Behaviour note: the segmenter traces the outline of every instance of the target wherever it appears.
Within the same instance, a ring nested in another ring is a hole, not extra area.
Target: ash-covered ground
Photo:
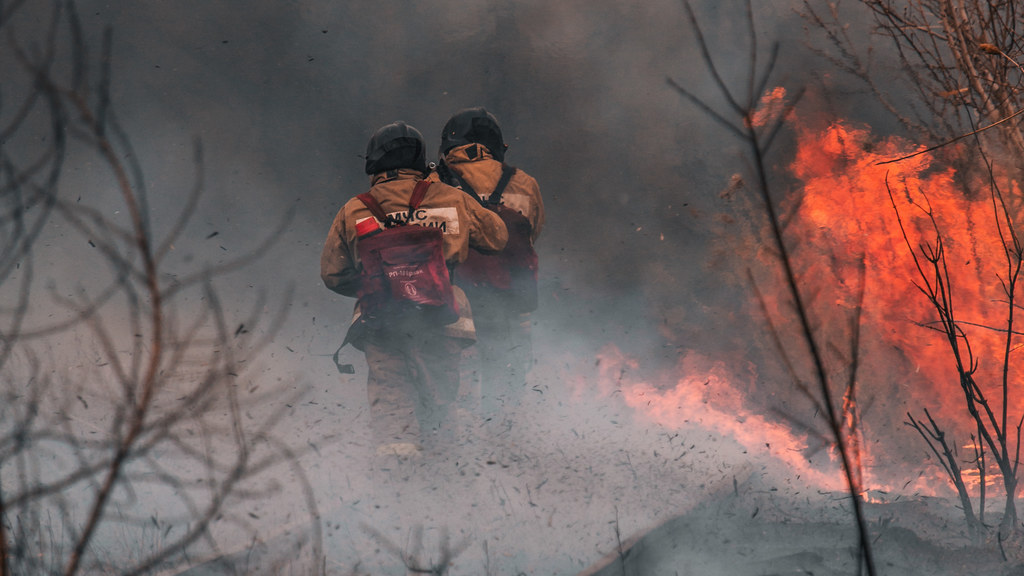
[[[375,456],[368,431],[363,368],[357,354],[343,352],[341,360],[352,364],[356,374],[339,374],[329,356],[316,358],[317,383],[292,410],[284,439],[305,451],[301,460],[315,490],[328,575],[407,575],[445,563],[449,575],[642,575],[749,576],[810,574],[832,576],[857,575],[857,534],[847,493],[814,485],[767,450],[752,450],[730,436],[698,423],[672,428],[660,426],[616,397],[599,392],[597,361],[584,350],[554,346],[553,334],[537,326],[538,361],[522,403],[508,408],[501,418],[483,422],[475,418],[470,386],[460,400],[461,434],[453,449],[412,459]],[[875,490],[866,508],[879,575],[908,576],[1012,575],[1024,573],[1019,543],[972,543],[953,498]],[[196,564],[185,576],[210,576],[234,573],[308,573],[300,557],[312,544],[300,494],[287,488],[271,500],[250,509],[267,526],[257,542],[246,542],[217,562]],[[838,466],[826,459],[818,469],[841,485]]]

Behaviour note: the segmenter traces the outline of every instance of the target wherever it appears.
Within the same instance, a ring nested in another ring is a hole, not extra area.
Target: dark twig
[[[916,430],[924,440],[941,465],[950,481],[956,488],[970,533],[977,538],[980,528],[980,522],[974,514],[973,505],[954,451],[946,440],[946,436],[927,409],[923,410],[928,421],[927,425],[915,419],[909,411],[906,415],[908,419],[906,425]]]
[[[765,158],[767,148],[764,136],[754,121],[755,102],[753,94],[749,94],[747,103],[740,103],[719,73],[695,15],[688,3],[683,1],[691,28],[695,31],[701,53],[715,85],[731,111],[740,121],[735,123],[716,111],[706,102],[675,82],[669,82],[677,91],[727,128],[747,144],[749,156],[754,164],[755,179],[767,217],[771,238],[779,259],[787,292],[797,318],[801,343],[806,346],[813,368],[818,397],[833,441],[839,454],[854,510],[863,565],[870,576],[875,576],[874,559],[861,498],[863,488],[859,478],[859,463],[855,458],[849,443],[857,431],[846,427],[845,411],[841,417],[834,398],[819,342],[812,329],[808,306],[801,291],[790,252],[786,244],[780,219],[770,192],[770,186]],[[852,358],[858,355],[858,329],[851,336]],[[748,91],[756,75],[756,59],[751,58]],[[850,379],[855,378],[857,364],[851,364]],[[752,20],[751,3],[747,0],[747,17]],[[751,36],[752,50],[756,51],[756,35]],[[773,134],[779,129],[777,125],[768,129],[768,134]],[[847,393],[853,393],[853,384],[848,384]],[[760,84],[767,85],[767,73]],[[859,312],[853,321],[859,324]],[[784,117],[774,121],[781,124]]]
[[[282,464],[289,465],[308,508],[313,547],[313,570],[323,571],[322,533],[310,482],[298,462],[302,454],[273,435],[300,391],[266,386],[261,394],[239,395],[239,379],[246,377],[246,361],[267,345],[281,325],[287,303],[267,326],[262,296],[243,323],[253,329],[239,334],[221,306],[214,284],[218,275],[261,257],[274,239],[258,242],[257,249],[226,265],[182,274],[187,281],[165,280],[162,261],[195,212],[202,187],[202,160],[196,145],[196,180],[184,209],[164,239],[155,238],[145,194],[145,178],[126,132],[119,126],[112,101],[112,32],[105,30],[98,68],[91,70],[82,22],[71,0],[55,0],[27,50],[8,26],[8,46],[16,63],[9,82],[18,72],[31,93],[16,104],[0,130],[5,149],[0,151],[0,285],[15,277],[17,284],[4,286],[19,295],[0,305],[0,449],[0,470],[4,479],[0,500],[0,575],[106,573],[92,540],[105,526],[163,530],[161,547],[125,561],[115,570],[120,574],[142,574],[186,560],[195,543],[219,551],[213,523],[254,532],[252,518],[233,509],[249,498],[267,499],[276,487],[259,476]],[[51,288],[47,321],[34,305],[47,291],[37,289],[39,241],[55,219],[64,235],[88,243],[98,271],[109,270],[99,290]],[[81,198],[57,197],[66,154],[109,170],[127,226],[109,217],[107,208],[80,202]],[[154,486],[176,496],[175,523],[168,524],[163,514],[133,509],[133,501]],[[89,358],[64,381],[67,368],[41,360],[33,345],[49,350],[70,344]],[[5,27],[19,2],[0,4],[0,29]],[[281,406],[253,420],[248,405]],[[26,158],[6,152],[28,140]],[[181,296],[187,289],[200,292],[197,305]],[[67,493],[80,494],[73,503]]]

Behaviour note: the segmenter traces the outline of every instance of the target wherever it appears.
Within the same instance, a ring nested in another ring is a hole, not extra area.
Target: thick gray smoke
[[[203,142],[205,194],[180,251],[182,261],[218,263],[263,241],[291,210],[293,217],[266,257],[218,282],[234,299],[225,303],[228,313],[244,313],[263,291],[273,303],[291,291],[290,312],[265,360],[264,377],[308,387],[308,399],[291,414],[292,441],[314,449],[305,460],[329,531],[328,562],[339,569],[389,559],[359,525],[402,543],[412,526],[426,526],[428,546],[443,526],[471,544],[461,558],[466,575],[487,561],[500,573],[570,573],[613,549],[616,536],[608,521],[619,519],[623,533],[641,529],[752,473],[741,448],[715,435],[635,425],[613,394],[597,401],[598,352],[611,344],[639,359],[640,370],[670,367],[690,349],[709,356],[739,354],[745,364],[754,332],[746,282],[723,259],[722,233],[729,234],[727,186],[731,175],[744,169],[738,142],[666,84],[667,77],[717,101],[680,1],[624,2],[611,0],[426,2],[236,1],[81,1],[78,6],[90,45],[97,46],[104,26],[113,28],[112,105],[145,172],[155,229],[167,228],[194,178],[193,138]],[[334,214],[345,201],[368,187],[361,156],[374,129],[398,119],[420,128],[435,152],[442,124],[457,109],[480,104],[498,115],[510,146],[507,161],[537,177],[546,204],[547,226],[539,241],[542,300],[535,322],[534,394],[518,421],[473,440],[481,455],[442,471],[397,470],[414,480],[372,483],[362,466],[367,444],[363,360],[349,347],[340,357],[356,374],[339,374],[330,357],[343,338],[353,301],[330,293],[319,280],[319,251]],[[746,78],[747,30],[741,2],[692,2],[727,81],[742,85]],[[793,1],[756,7],[760,37],[784,40],[780,80],[799,85],[811,60],[801,47]],[[68,189],[98,197],[103,176],[72,162]],[[89,274],[70,263],[53,262],[56,282]],[[465,493],[459,498],[443,492],[454,486]]]
[[[274,279],[292,278],[304,306],[339,305],[317,316],[340,321],[347,305],[316,287],[316,248],[337,207],[366,186],[360,157],[375,127],[400,118],[420,128],[434,151],[441,126],[451,112],[469,105],[485,105],[501,118],[510,146],[508,160],[538,177],[551,221],[541,244],[545,285],[560,307],[608,327],[636,319],[640,333],[656,312],[636,300],[652,282],[664,282],[648,262],[667,270],[681,303],[689,307],[709,288],[703,278],[709,230],[722,207],[717,196],[737,160],[733,141],[665,84],[668,76],[715,99],[680,3],[667,0],[635,6],[611,2],[483,2],[419,5],[384,2],[371,7],[332,2],[264,3],[82,3],[86,24],[114,27],[114,101],[144,160],[156,202],[174,197],[183,165],[167,167],[176,159],[188,161],[192,136],[200,138],[207,155],[206,211],[224,238],[243,244],[272,226],[266,216],[297,207],[297,218],[265,271]],[[743,81],[745,21],[713,2],[697,5],[721,64],[734,81]],[[776,7],[762,18],[795,17]],[[762,33],[769,38],[776,30],[768,25]]]

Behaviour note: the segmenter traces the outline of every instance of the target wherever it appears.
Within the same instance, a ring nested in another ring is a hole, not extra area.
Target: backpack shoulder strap
[[[488,198],[488,203],[493,204],[500,204],[502,194],[510,180],[516,171],[515,167],[502,163],[502,174],[494,190]]]
[[[422,202],[431,183],[429,180],[420,180],[416,185],[410,199],[410,205],[407,220],[403,221],[389,217],[384,211],[377,200],[368,192],[360,194],[357,197],[370,211],[377,219],[387,227],[406,224],[412,219],[413,213],[419,206]]]
[[[424,179],[417,182],[410,199],[410,217],[412,212],[419,207],[423,200],[429,187],[432,183],[431,181]]]
[[[370,211],[380,222],[385,223],[388,219],[386,214],[383,210],[379,203],[368,191],[364,193],[360,194],[357,197]]]
[[[451,185],[458,187],[464,192],[481,203],[484,201],[476,194],[475,190],[468,181],[453,174],[452,173],[451,180],[452,180]]]

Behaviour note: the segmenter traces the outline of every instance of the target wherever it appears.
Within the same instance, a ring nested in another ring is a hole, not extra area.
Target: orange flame
[[[980,364],[977,376],[997,411],[1007,308],[1001,281],[1007,274],[1002,235],[1006,224],[986,192],[969,199],[955,183],[953,168],[933,166],[931,155],[921,155],[899,163],[883,165],[878,163],[907,152],[907,145],[893,138],[875,145],[868,130],[835,123],[819,134],[800,130],[798,150],[791,170],[805,184],[793,230],[799,239],[798,260],[809,264],[803,272],[805,278],[824,279],[821,284],[837,286],[836,303],[853,307],[860,258],[867,267],[863,318],[878,336],[902,352],[920,374],[904,392],[912,399],[908,404],[912,411],[927,407],[941,414],[945,422],[965,421],[959,379],[950,349],[942,334],[927,327],[935,326],[936,312],[915,285],[934,277],[921,278],[900,229],[896,213],[903,219],[911,247],[920,254],[921,246],[936,246],[936,232],[928,213],[933,216],[945,250],[956,314]],[[1019,394],[1010,408],[1018,414],[1024,405]],[[1015,183],[1010,183],[1011,196],[1020,194]],[[894,192],[891,202],[885,184]]]
[[[772,90],[764,94],[760,99],[756,108],[751,115],[749,121],[754,127],[762,127],[767,126],[777,121],[785,113],[786,107],[786,90],[782,87],[777,87]]]
[[[818,131],[796,121],[797,149],[790,170],[802,183],[802,194],[789,211],[787,234],[803,288],[816,296],[817,327],[828,326],[860,304],[865,333],[877,345],[899,351],[909,368],[879,367],[872,374],[885,376],[890,381],[858,383],[860,396],[882,395],[883,403],[892,404],[889,427],[900,428],[904,413],[929,409],[946,432],[963,440],[975,429],[966,412],[949,345],[942,333],[933,329],[936,312],[916,285],[934,278],[922,277],[910,252],[936,243],[936,228],[942,239],[958,318],[980,364],[976,377],[998,414],[1001,399],[999,389],[1005,338],[1006,298],[1000,279],[1006,277],[1005,231],[1008,224],[996,208],[985,184],[974,187],[979,192],[967,196],[957,184],[955,170],[937,164],[930,153],[891,164],[879,163],[906,154],[914,148],[896,137],[877,141],[868,130],[837,121]],[[824,489],[846,490],[834,458],[827,470],[809,458],[808,438],[786,423],[765,417],[769,407],[750,404],[743,390],[753,388],[753,374],[739,374],[692,351],[684,355],[666,387],[630,379],[638,363],[610,347],[601,353],[601,379],[604,392],[621,391],[624,402],[649,419],[668,428],[696,424],[730,435],[749,450],[769,454]],[[843,397],[846,426],[863,434],[848,438],[860,468],[862,489],[908,489],[930,494],[949,493],[949,483],[935,464],[922,463],[923,470],[886,470],[876,464],[867,448],[884,456],[886,449],[866,430],[854,397]],[[785,92],[779,88],[764,99],[750,121],[762,126],[783,112]],[[1011,426],[1024,408],[1024,395],[1010,393]],[[791,317],[791,311],[778,301],[768,303],[772,319]],[[978,487],[978,471],[965,461],[964,479]],[[1001,179],[1008,196],[1020,198],[1018,183]],[[908,430],[905,435],[888,441],[903,444],[922,441]],[[865,282],[863,301],[857,297],[863,265]],[[897,213],[902,220],[907,239],[900,228]],[[1022,346],[1014,337],[1013,350]],[[922,458],[928,450],[920,444]]]
[[[669,429],[676,429],[695,425],[710,429],[732,438],[753,455],[766,455],[787,465],[789,469],[814,486],[830,490],[846,490],[842,478],[835,474],[832,455],[817,457],[829,463],[824,469],[819,469],[809,448],[806,435],[794,433],[790,426],[763,415],[763,407],[749,406],[740,388],[733,383],[743,378],[730,372],[722,362],[714,362],[693,351],[680,360],[674,384],[669,387],[657,386],[645,381],[634,380],[633,373],[640,368],[636,360],[627,357],[614,346],[607,346],[599,355],[601,392],[607,396],[620,391],[625,403],[652,421]],[[750,379],[754,376],[748,373],[745,378]]]

